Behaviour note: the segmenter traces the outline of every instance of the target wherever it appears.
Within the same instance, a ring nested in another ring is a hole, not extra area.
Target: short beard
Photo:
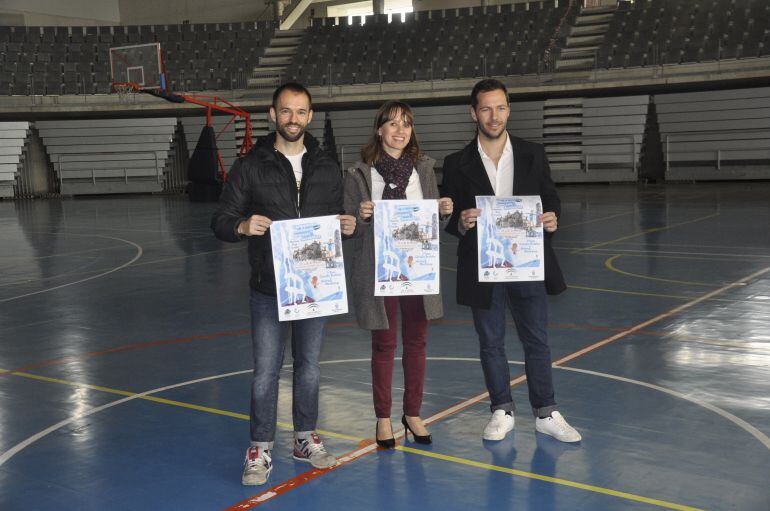
[[[288,142],[295,142],[299,140],[304,136],[305,132],[305,128],[300,126],[300,130],[295,135],[291,134],[286,130],[287,124],[283,125],[277,125],[276,129],[279,134]],[[298,127],[299,125],[294,124]]]
[[[481,123],[477,123],[477,127],[479,132],[485,135],[488,139],[495,140],[500,138],[506,133],[506,129],[504,127],[498,135],[494,135],[485,130],[482,124]]]

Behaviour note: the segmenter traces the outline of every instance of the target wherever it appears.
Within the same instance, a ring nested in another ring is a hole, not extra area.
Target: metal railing
[[[158,184],[162,184],[163,180],[163,167],[159,165],[159,161],[157,151],[121,151],[119,152],[104,152],[96,153],[101,156],[111,156],[131,154],[136,155],[152,155],[152,158],[146,159],[154,162],[156,178]],[[74,160],[69,163],[78,163],[78,167],[67,170],[91,171],[91,179],[92,185],[97,186],[97,178],[102,177],[96,175],[97,171],[106,170],[98,167],[99,161],[90,162],[81,160]],[[59,190],[63,190],[64,180],[63,170],[64,170],[63,164],[67,163],[64,159],[87,156],[93,156],[94,153],[83,153],[79,154],[59,154],[57,157],[57,171],[59,182]],[[123,178],[126,185],[129,181],[128,166],[123,166]],[[129,158],[121,158],[125,161],[133,161]],[[116,168],[120,171],[120,166]]]
[[[359,71],[342,74],[343,68],[330,63],[325,69],[326,75],[317,79],[296,77],[311,87],[324,89],[329,98],[351,94],[401,93],[407,88],[411,92],[466,90],[476,80],[487,75],[501,78],[509,88],[553,85],[586,84],[599,84],[603,82],[667,79],[680,76],[706,75],[712,78],[728,76],[735,73],[767,73],[770,69],[770,57],[741,58],[699,63],[679,64],[660,63],[660,56],[653,52],[651,57],[657,64],[648,66],[606,69],[599,65],[595,56],[589,69],[556,71],[558,60],[566,57],[555,52],[548,55],[542,55],[525,67],[526,74],[517,74],[523,64],[512,52],[511,67],[507,75],[504,66],[493,67],[490,59],[485,55],[478,58],[477,72],[460,74],[457,69],[439,68],[431,61],[424,69],[416,69],[408,75],[387,71],[378,63]],[[0,97],[0,102],[9,105],[57,106],[81,103],[89,105],[148,101],[152,99],[143,97],[118,98],[116,94],[83,94],[81,98],[73,95],[46,95],[38,85],[33,85],[36,93],[31,95]],[[273,74],[273,82],[247,85],[253,71],[234,72],[224,79],[222,94],[230,92],[244,99],[250,93],[260,96],[272,91],[275,85],[293,75]],[[175,88],[182,91],[188,87],[184,86]]]
[[[527,137],[526,140],[547,145],[568,144],[575,144],[581,146],[580,154],[575,154],[574,162],[579,160],[582,164],[582,171],[586,174],[590,172],[592,165],[601,165],[607,163],[602,161],[602,154],[586,154],[585,147],[600,147],[595,145],[588,146],[582,145],[583,142],[598,141],[605,141],[610,138],[627,142],[606,145],[615,147],[622,146],[627,146],[627,151],[618,153],[610,153],[615,156],[627,156],[630,170],[634,175],[638,173],[641,154],[641,143],[637,140],[641,135],[614,135],[610,137],[602,135],[578,135],[576,136],[550,137]],[[357,161],[361,145],[337,145],[339,162],[343,165]],[[462,150],[473,135],[466,140],[442,141],[424,143],[421,145],[431,147],[427,152],[429,156],[432,150]],[[612,164],[614,168],[624,168],[623,164]],[[421,132],[430,131],[422,128]],[[516,132],[510,129],[512,135]],[[352,153],[355,159],[350,159]]]
[[[164,192],[180,193],[184,191],[188,182],[187,175],[187,171],[189,163],[189,152],[186,137],[183,126],[181,122],[177,122],[171,146],[171,153],[166,163],[165,174],[163,185]]]
[[[664,63],[659,47],[654,46],[641,65],[621,67],[607,67],[601,60],[599,50],[594,50],[591,55],[572,55],[558,51],[545,52],[533,59],[524,60],[513,51],[509,63],[492,62],[487,55],[479,56],[472,70],[453,65],[437,66],[433,61],[420,68],[415,67],[406,72],[383,69],[380,62],[352,69],[346,64],[327,63],[320,77],[318,69],[311,73],[304,72],[288,77],[297,78],[311,86],[325,88],[330,97],[355,92],[342,89],[351,86],[364,86],[377,87],[372,92],[384,91],[388,84],[399,83],[401,91],[406,84],[412,90],[449,90],[463,86],[459,82],[491,76],[502,77],[507,85],[513,87],[540,84],[599,83],[603,81],[659,79],[696,74],[713,75],[727,75],[739,72],[764,71],[770,70],[770,58],[763,57],[687,63]],[[589,59],[590,63],[575,69],[563,68],[559,63]],[[308,77],[304,80],[302,74]]]
[[[293,11],[299,4],[302,0],[293,0],[290,4],[285,6],[282,13],[281,17],[281,21],[285,21],[286,19]]]
[[[728,130],[679,132],[675,134],[666,134],[664,138],[664,162],[667,175],[671,169],[671,155],[678,153],[696,152],[701,153],[713,153],[713,159],[704,160],[703,158],[693,159],[692,162],[705,163],[713,163],[716,170],[722,170],[722,163],[726,160],[750,160],[747,158],[730,158],[726,156],[730,153],[735,153],[748,151],[753,149],[736,149],[719,147],[720,142],[732,142],[742,139],[731,138],[727,138],[723,140],[708,140],[713,147],[707,150],[689,151],[685,150],[677,151],[677,144],[681,144],[679,147],[683,146],[688,143],[696,143],[706,141],[702,139],[698,140],[693,140],[694,137],[721,135],[728,137],[734,137],[735,135],[764,134],[766,137],[750,137],[749,140],[770,140],[770,129],[753,129],[749,130]],[[676,160],[676,163],[686,163],[686,160]],[[677,138],[685,138],[686,136],[689,140],[674,140]],[[768,157],[764,159],[770,161],[770,150],[768,150]]]

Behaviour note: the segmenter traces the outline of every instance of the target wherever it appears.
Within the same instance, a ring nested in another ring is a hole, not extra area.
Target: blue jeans
[[[292,409],[294,430],[298,432],[315,431],[318,413],[318,396],[320,376],[319,358],[326,318],[317,318],[288,322],[278,322],[279,315],[275,296],[270,296],[252,290],[250,299],[252,328],[252,341],[254,365],[251,394],[250,423],[251,442],[272,442],[275,438],[280,370],[283,363],[285,342],[291,329],[293,368],[293,400]]]
[[[510,371],[505,350],[506,304],[510,310],[514,320],[519,339],[524,349],[525,365],[530,403],[536,416],[546,416],[556,409],[552,378],[551,357],[547,334],[547,298],[544,284],[540,282],[522,282],[520,283],[498,283],[494,285],[490,309],[472,308],[475,329],[479,337],[481,362],[486,385],[490,395],[492,412],[499,409],[512,412],[515,408],[510,389]]]

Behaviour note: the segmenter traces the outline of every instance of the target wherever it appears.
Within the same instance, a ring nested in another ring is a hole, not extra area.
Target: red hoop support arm
[[[239,156],[244,156],[250,151],[254,144],[252,137],[252,133],[251,116],[248,112],[222,98],[215,96],[192,94],[180,94],[150,90],[142,91],[171,102],[180,103],[192,103],[206,108],[207,126],[212,126],[213,110],[231,115],[231,118],[222,131],[227,128],[235,119],[239,117],[243,119],[245,124],[245,131],[242,143],[239,152]],[[218,151],[217,156],[220,168],[222,174],[223,182],[227,180],[227,173]],[[217,136],[221,135],[221,131]]]
[[[235,119],[239,117],[243,119],[245,124],[245,131],[242,143],[239,152],[239,156],[244,156],[250,151],[253,145],[251,122],[251,117],[249,113],[242,109],[223,99],[216,96],[178,94],[174,94],[184,100],[184,102],[195,104],[207,108],[207,126],[212,126],[212,115],[213,111],[223,112],[232,116],[223,130],[227,128]],[[227,178],[227,172],[224,166],[218,151],[217,156],[224,183]],[[221,131],[217,136],[221,135]]]

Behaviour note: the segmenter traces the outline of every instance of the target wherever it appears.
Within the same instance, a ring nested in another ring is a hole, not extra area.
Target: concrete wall
[[[273,5],[266,5],[265,0],[167,0],[163,1],[153,0],[117,0],[119,4],[121,23],[126,25],[141,24],[178,24],[186,20],[192,23],[217,23],[237,21],[248,21],[273,19]]]
[[[0,19],[11,21],[16,24],[23,19],[23,24],[29,26],[106,25],[112,25],[119,24],[120,20],[119,0],[24,0],[1,0],[0,5]]]

